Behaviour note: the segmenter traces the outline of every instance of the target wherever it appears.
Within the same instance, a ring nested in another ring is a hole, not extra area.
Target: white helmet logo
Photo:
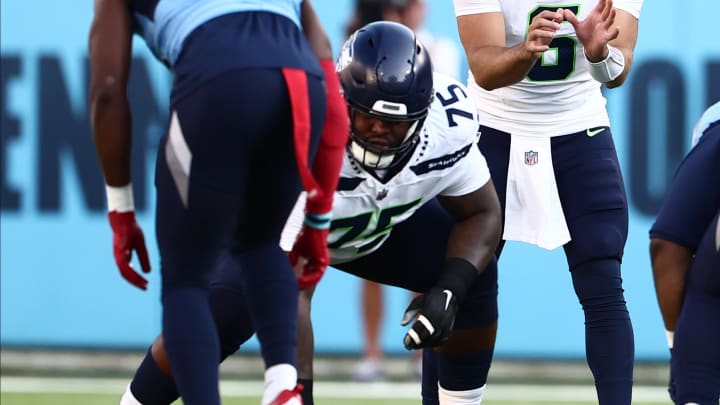
[[[376,100],[371,109],[372,112],[377,112],[382,113],[388,115],[396,115],[400,117],[403,117],[407,115],[407,106],[404,104],[381,100]]]
[[[343,46],[339,57],[336,64],[336,71],[339,72],[346,68],[352,61],[352,49],[351,44],[354,40],[354,37],[351,37],[345,42]]]

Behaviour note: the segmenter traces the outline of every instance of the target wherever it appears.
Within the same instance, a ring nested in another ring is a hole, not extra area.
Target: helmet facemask
[[[371,170],[380,170],[389,169],[406,160],[405,158],[412,153],[419,140],[419,136],[425,117],[413,120],[409,127],[403,140],[398,146],[391,147],[375,145],[358,134],[355,125],[355,109],[350,108],[350,117],[351,125],[350,138],[347,148],[352,158],[364,168]],[[386,117],[376,117],[383,120],[392,121]],[[409,122],[402,120],[397,120],[397,122]],[[368,115],[375,116],[375,114],[369,114]]]

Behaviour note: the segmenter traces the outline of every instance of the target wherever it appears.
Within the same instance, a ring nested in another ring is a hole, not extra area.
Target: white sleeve
[[[484,186],[490,179],[490,172],[484,157],[475,143],[473,143],[468,153],[453,169],[450,175],[455,180],[439,194],[443,196],[449,196],[453,197],[465,195],[475,191]]]
[[[455,79],[459,79],[460,75],[461,56],[460,51],[456,43],[443,38],[437,38],[428,49],[430,54],[433,71],[442,73]]]
[[[500,12],[502,11],[499,0],[453,0],[454,7],[456,16],[494,12]]]
[[[282,231],[279,244],[282,250],[286,252],[290,252],[301,229],[305,218],[306,193],[304,190],[299,196],[293,209],[288,218]]]
[[[616,0],[613,2],[613,6],[618,9],[624,10],[632,15],[639,20],[641,9],[643,4],[643,0]]]

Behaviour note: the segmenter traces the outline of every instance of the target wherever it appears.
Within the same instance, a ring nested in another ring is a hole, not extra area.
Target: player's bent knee
[[[434,349],[439,353],[448,354],[452,355],[459,354],[475,353],[489,350],[494,348],[497,330],[497,321],[485,327],[473,329],[455,329],[446,343]]]
[[[239,290],[228,288],[222,288],[216,286],[210,289],[209,298],[210,306],[220,342],[221,359],[224,359],[237,351],[241,345],[247,341],[253,335],[254,331],[248,309],[242,305],[238,305],[239,302],[244,302],[244,297]]]
[[[466,330],[483,329],[496,323],[498,318],[498,309],[497,298],[498,294],[497,277],[497,265],[494,259],[491,262],[471,286],[466,297],[460,305],[455,321],[454,330]]]
[[[462,344],[456,342],[451,346],[443,346],[447,351],[441,352],[436,350],[436,357],[438,380],[442,388],[452,391],[469,391],[481,387],[486,383],[492,359],[494,348],[489,341],[494,342],[494,338],[487,335],[484,344],[473,343],[471,334],[457,334],[458,337],[463,336]],[[478,340],[482,342],[482,335],[475,335]],[[494,336],[494,324],[493,329],[491,336]],[[485,346],[484,351],[481,346]]]
[[[167,354],[164,344],[164,339],[162,334],[160,334],[153,343],[151,347],[151,353],[152,357],[159,369],[163,372],[168,375],[172,375],[172,373]]]

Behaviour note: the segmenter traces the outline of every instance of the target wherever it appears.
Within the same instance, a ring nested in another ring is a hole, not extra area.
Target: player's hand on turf
[[[451,291],[446,289],[433,288],[425,294],[416,297],[408,306],[400,325],[405,326],[414,321],[405,336],[403,342],[406,349],[411,350],[438,346],[447,341],[451,334],[458,306],[455,296]]]
[[[298,279],[300,289],[305,289],[316,285],[320,280],[324,274],[329,264],[329,254],[327,244],[327,240],[329,232],[329,215],[321,220],[315,220],[320,216],[315,216],[307,213],[305,222],[289,255],[292,265],[295,267],[299,260],[302,266],[301,273]]]
[[[113,251],[116,264],[122,276],[129,282],[142,290],[146,290],[147,286],[147,280],[137,272],[130,262],[132,257],[132,252],[136,251],[143,273],[150,273],[150,264],[143,233],[135,218],[134,211],[123,212],[111,211],[108,215],[110,224],[113,232]]]

